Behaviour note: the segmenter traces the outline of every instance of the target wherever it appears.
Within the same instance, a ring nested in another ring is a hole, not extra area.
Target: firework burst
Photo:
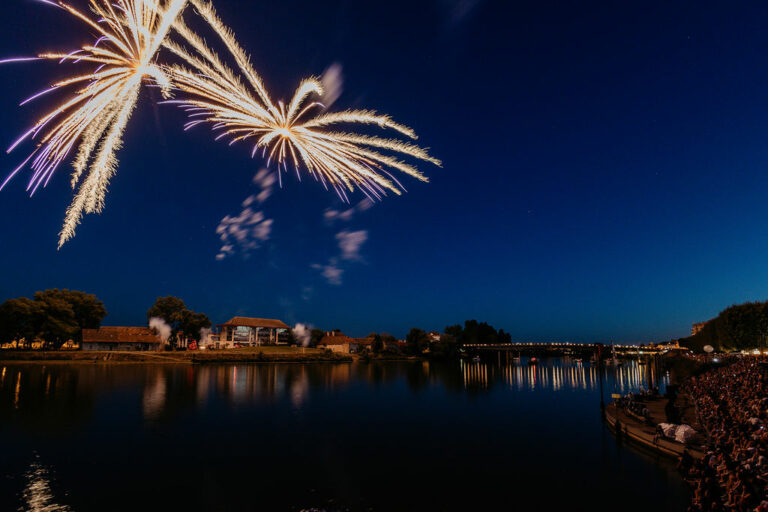
[[[359,188],[371,199],[380,199],[388,190],[398,194],[403,187],[389,171],[395,170],[427,182],[417,168],[393,155],[402,155],[441,166],[427,151],[409,142],[335,130],[340,125],[369,125],[391,130],[412,140],[417,138],[413,130],[373,111],[357,110],[328,113],[320,102],[311,100],[324,94],[320,83],[314,79],[304,80],[287,106],[282,102],[274,103],[249,58],[228,27],[223,24],[208,0],[88,0],[92,15],[86,15],[62,1],[39,0],[58,7],[85,23],[98,37],[95,42],[68,53],[44,53],[35,58],[6,59],[0,63],[34,60],[51,60],[88,66],[87,72],[63,80],[24,101],[22,105],[56,90],[74,88],[64,102],[37,122],[9,148],[9,152],[30,138],[38,144],[33,153],[0,184],[1,191],[20,170],[29,165],[33,172],[26,189],[33,195],[41,186],[45,187],[62,162],[71,158],[74,168],[70,185],[77,191],[67,213],[59,238],[59,247],[72,238],[84,214],[103,211],[108,184],[116,171],[116,154],[122,145],[122,136],[136,106],[141,89],[147,84],[160,88],[166,100],[174,89],[183,92],[187,98],[175,101],[188,111],[192,119],[185,129],[208,123],[232,144],[243,140],[252,144],[252,157],[260,151],[269,164],[276,161],[280,176],[292,166],[301,180],[302,169],[347,200],[346,192]],[[181,18],[187,4],[194,6],[196,12],[221,39],[238,67],[236,74]],[[158,62],[157,55],[162,47],[177,57],[182,64],[170,65]],[[173,31],[183,42],[178,44],[170,38]]]
[[[398,194],[402,186],[389,171],[397,170],[422,181],[428,180],[416,167],[392,155],[399,154],[440,166],[441,162],[416,145],[400,140],[334,130],[339,125],[369,125],[391,130],[411,139],[418,138],[413,130],[395,122],[388,116],[365,110],[350,110],[328,114],[320,102],[310,100],[313,96],[322,98],[323,90],[319,80],[309,78],[301,83],[288,105],[281,102],[273,103],[259,76],[252,67],[247,55],[218,17],[210,3],[202,0],[189,0],[222,39],[248,82],[246,87],[197,36],[179,21],[175,28],[201,57],[193,57],[182,48],[167,41],[168,48],[187,62],[195,71],[174,65],[168,71],[176,88],[186,93],[187,98],[174,101],[188,111],[191,119],[185,129],[206,123],[219,133],[216,139],[228,139],[231,144],[246,140],[252,144],[251,155],[255,156],[260,150],[268,165],[274,160],[281,171],[287,171],[290,165],[301,178],[300,168],[327,186],[332,186],[343,199],[347,199],[346,192],[358,188],[371,198],[379,199],[388,190]]]
[[[116,170],[116,153],[122,145],[122,136],[137,102],[142,85],[149,79],[162,89],[164,96],[169,97],[171,84],[167,75],[155,61],[155,57],[174,22],[187,4],[187,0],[89,0],[92,17],[62,2],[55,3],[45,0],[79,19],[98,34],[96,42],[68,53],[43,53],[37,58],[90,65],[88,72],[56,83],[50,88],[26,100],[22,105],[46,93],[71,86],[79,87],[62,104],[41,119],[10,147],[9,152],[26,139],[39,138],[36,150],[0,186],[0,191],[13,176],[30,162],[33,173],[26,189],[32,194],[48,183],[58,167],[77,147],[71,183],[73,188],[80,186],[68,210],[59,239],[59,248],[72,237],[84,213],[102,212],[108,185]]]

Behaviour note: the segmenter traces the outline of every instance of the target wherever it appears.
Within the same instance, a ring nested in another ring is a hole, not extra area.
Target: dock
[[[656,425],[666,421],[666,414],[665,410],[668,400],[664,399],[650,400],[644,404],[650,410],[650,422],[645,422],[617,407],[616,402],[609,404],[605,410],[605,420],[610,430],[632,443],[660,455],[673,458],[679,458],[686,449],[693,458],[698,459],[703,458],[705,450],[701,443],[690,443],[686,445],[666,438],[656,438]],[[617,419],[619,426],[617,431]],[[692,425],[695,429],[698,425]]]

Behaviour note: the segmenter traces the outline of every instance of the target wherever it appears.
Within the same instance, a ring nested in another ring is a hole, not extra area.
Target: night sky
[[[155,297],[175,294],[219,324],[234,315],[273,317],[359,335],[382,330],[401,336],[413,325],[433,330],[474,317],[510,331],[516,340],[649,341],[685,336],[693,322],[709,319],[729,304],[768,298],[768,56],[768,5],[764,2],[524,2],[477,0],[303,1],[214,0],[221,16],[235,31],[275,98],[289,98],[301,79],[340,64],[344,91],[332,108],[375,108],[414,128],[444,167],[419,166],[432,179],[428,185],[402,176],[408,193],[366,208],[359,193],[348,206],[311,179],[283,176],[283,189],[252,180],[264,164],[243,147],[214,142],[208,127],[183,132],[184,115],[174,106],[158,105],[158,91],[146,89],[129,127],[103,215],[86,216],[75,239],[57,252],[57,235],[71,197],[68,164],[31,200],[25,193],[27,175],[19,175],[0,195],[0,300],[57,286],[94,292],[108,307],[107,325],[141,325]],[[1,3],[0,57],[15,57],[48,50],[69,50],[94,39],[82,25],[59,10],[31,0],[7,0]],[[5,148],[57,102],[46,97],[20,108],[17,103],[72,72],[72,66],[45,62],[0,66],[0,140]],[[272,194],[255,208],[266,220],[258,238],[223,255],[217,227],[224,217],[238,218],[245,200],[266,190]],[[15,168],[34,147],[28,144],[0,158],[2,175]],[[213,33],[199,29],[222,52]]]

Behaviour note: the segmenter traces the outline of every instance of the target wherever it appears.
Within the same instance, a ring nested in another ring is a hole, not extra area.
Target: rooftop
[[[104,326],[97,329],[83,329],[83,342],[88,343],[154,343],[158,344],[162,343],[161,337],[157,335],[153,329],[146,327],[124,327]]]
[[[249,317],[234,317],[225,323],[218,326],[221,327],[227,326],[238,327],[242,326],[244,327],[263,328],[286,329],[290,329],[290,327],[281,321],[276,319],[251,318]]]
[[[355,341],[346,335],[341,334],[339,335],[326,335],[320,340],[319,345],[342,345],[352,343]]]

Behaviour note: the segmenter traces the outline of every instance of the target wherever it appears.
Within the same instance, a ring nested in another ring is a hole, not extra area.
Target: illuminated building
[[[227,322],[218,326],[221,330],[218,343],[224,348],[231,348],[235,346],[254,346],[288,344],[290,327],[280,320],[272,319],[241,317],[234,317]]]

